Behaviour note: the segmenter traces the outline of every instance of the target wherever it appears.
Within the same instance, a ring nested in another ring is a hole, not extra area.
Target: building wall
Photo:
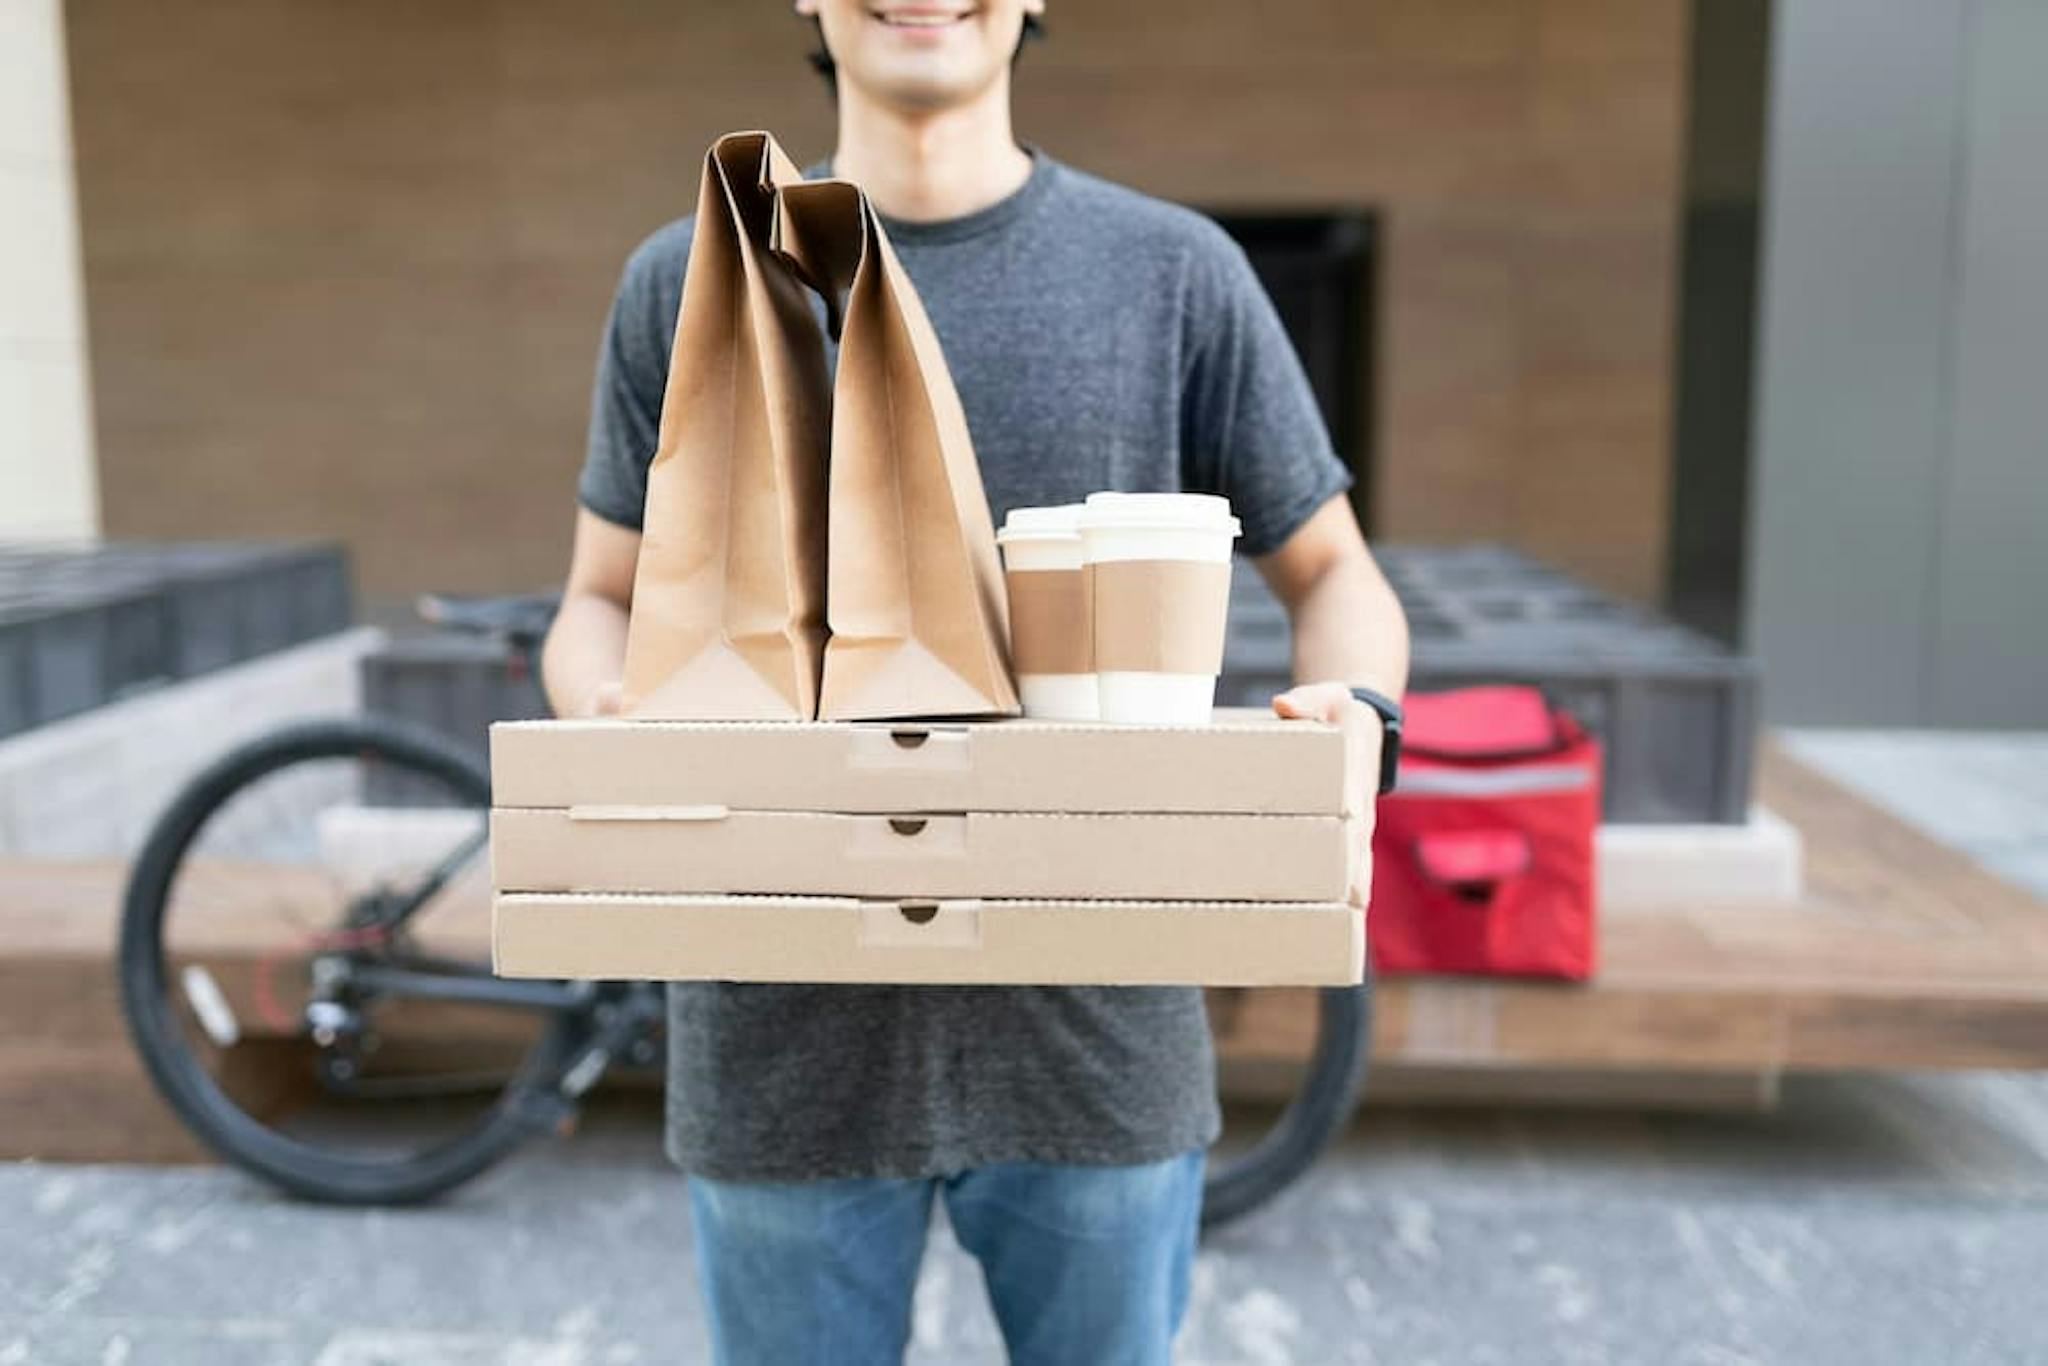
[[[807,40],[784,4],[534,0],[325,4],[307,0],[72,0],[73,60],[107,524],[116,535],[343,534],[372,593],[543,584],[560,575],[596,336],[620,261],[645,231],[691,207],[700,151],[721,130],[772,126],[800,159],[828,151],[830,104],[800,58]],[[1372,206],[1381,218],[1377,533],[1398,538],[1500,538],[1537,550],[1630,594],[1655,593],[1664,557],[1673,261],[1686,33],[1684,0],[1277,0],[1261,6],[1162,6],[1140,0],[1055,4],[1051,40],[1026,55],[1017,97],[1020,133],[1075,164],[1156,193],[1216,208]]]
[[[2048,724],[2048,539],[2048,387],[2041,381],[2048,348],[2048,167],[2039,131],[2048,125],[2048,89],[2038,77],[2048,53],[2048,9],[2033,0],[1974,0],[1943,6],[1908,0],[1800,0],[1779,5],[1774,55],[1753,518],[1747,579],[1746,637],[1764,661],[1770,715],[1784,721],[1965,726]]]
[[[97,528],[91,412],[62,12],[59,0],[0,0],[0,539],[89,537]]]

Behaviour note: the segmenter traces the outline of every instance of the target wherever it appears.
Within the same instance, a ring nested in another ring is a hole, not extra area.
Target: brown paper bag
[[[964,415],[927,316],[863,194],[847,181],[808,182],[766,133],[722,137],[707,158],[648,496],[629,627],[625,688],[628,716],[687,719],[853,719],[1014,713],[1019,708],[1007,656],[1006,604],[994,533]],[[829,382],[809,289],[825,297],[828,325],[840,344],[837,379]]]
[[[798,182],[801,174],[772,138],[758,132],[721,138],[707,155],[647,497],[629,624],[624,686],[625,714],[648,719],[811,719],[816,713],[825,635],[825,460],[830,427],[830,395],[822,340],[807,289],[768,250],[775,214],[775,185]]]
[[[1009,661],[1006,597],[992,522],[963,412],[927,314],[864,195],[847,181],[789,183],[781,189],[776,246],[825,296],[840,341],[832,416],[826,609],[829,628],[818,716],[830,720],[1015,713],[1019,709]]]

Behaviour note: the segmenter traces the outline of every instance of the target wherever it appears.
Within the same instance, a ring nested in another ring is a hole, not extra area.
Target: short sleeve
[[[1255,557],[1276,550],[1324,503],[1352,486],[1352,473],[1337,455],[1303,367],[1271,301],[1240,247],[1216,228],[1190,262],[1184,320],[1186,376],[1182,408],[1183,479],[1188,489],[1226,495],[1244,527],[1239,551]]]
[[[669,226],[644,242],[628,261],[612,301],[598,355],[584,464],[578,482],[578,501],[591,512],[615,524],[635,529],[642,526],[648,470],[654,456],[689,238],[687,221]]]

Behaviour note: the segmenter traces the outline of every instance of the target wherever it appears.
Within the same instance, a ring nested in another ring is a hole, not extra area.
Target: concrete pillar
[[[82,269],[61,0],[0,0],[0,539],[90,537],[99,527]]]

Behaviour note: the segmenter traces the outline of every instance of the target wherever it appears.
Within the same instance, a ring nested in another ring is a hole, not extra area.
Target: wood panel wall
[[[172,0],[71,0],[69,25],[105,524],[111,536],[339,535],[351,542],[368,592],[542,585],[560,576],[597,333],[620,262],[647,230],[691,207],[698,155],[720,130],[769,125],[803,158],[829,149],[830,103],[800,57],[808,40],[784,4],[624,0]],[[1165,196],[1223,209],[1367,206],[1382,214],[1376,503],[1383,537],[1502,539],[1541,552],[1624,592],[1650,597],[1660,581],[1667,515],[1669,367],[1685,55],[1686,0],[1275,0],[1259,6],[1162,6],[1139,0],[1072,0],[1052,6],[1052,39],[1027,54],[1017,96],[1020,134],[1077,165]]]

